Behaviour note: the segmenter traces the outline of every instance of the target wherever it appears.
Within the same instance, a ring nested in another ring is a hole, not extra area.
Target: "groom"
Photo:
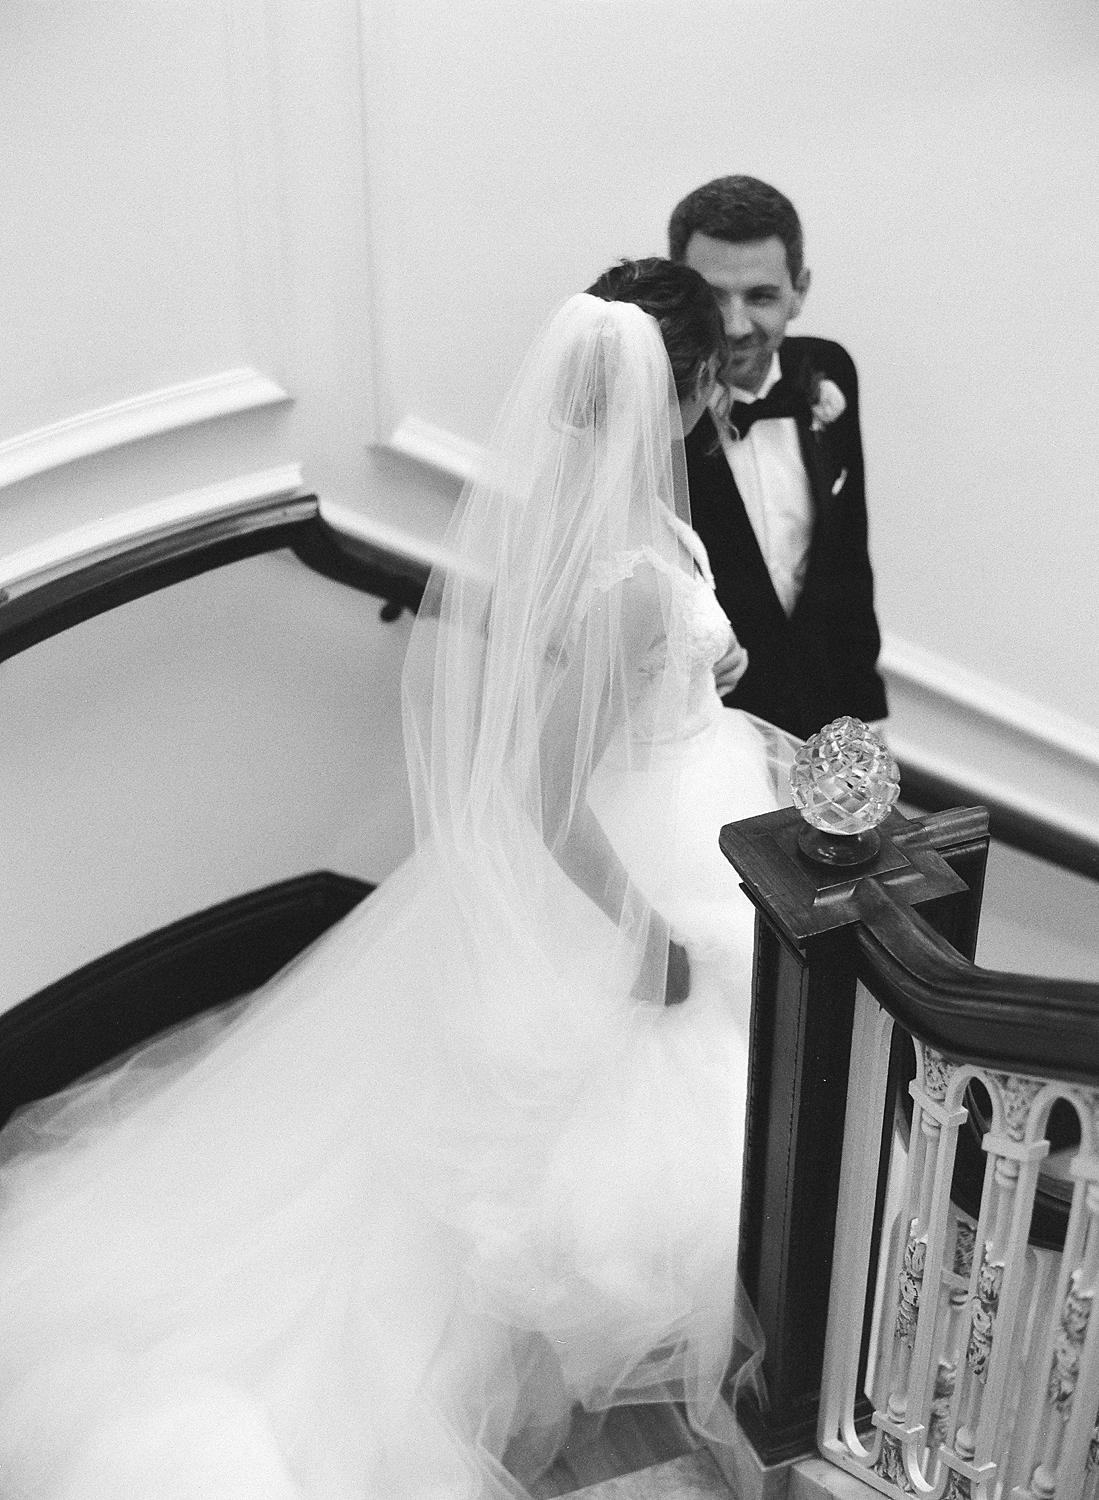
[[[801,226],[793,205],[778,190],[750,176],[729,176],[699,186],[676,206],[669,223],[669,256],[698,270],[718,294],[730,346],[726,375],[735,399],[724,417],[716,404],[686,439],[692,520],[709,552],[719,599],[748,658],[734,652],[717,667],[718,685],[726,700],[805,738],[842,713],[877,722],[887,715],[884,685],[876,667],[881,637],[874,610],[855,364],[839,344],[814,337],[786,337],[787,324],[799,314],[809,287]]]

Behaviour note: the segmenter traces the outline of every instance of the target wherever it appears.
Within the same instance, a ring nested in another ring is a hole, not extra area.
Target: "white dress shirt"
[[[782,607],[788,616],[792,613],[804,581],[812,532],[813,509],[809,481],[803,464],[795,419],[791,417],[755,422],[744,439],[736,440],[718,423],[722,446]],[[734,399],[751,402],[765,395],[781,376],[777,352],[760,390],[754,394],[733,388]]]

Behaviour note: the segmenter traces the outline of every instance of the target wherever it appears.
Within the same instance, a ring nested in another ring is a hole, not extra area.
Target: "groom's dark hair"
[[[713,291],[700,274],[689,267],[656,257],[623,261],[605,271],[586,291],[603,300],[635,303],[654,318],[659,325],[679,398],[685,398],[695,390],[700,367],[716,353],[720,362],[725,352],[725,333],[720,309]]]
[[[751,176],[732,175],[715,179],[693,190],[676,205],[668,224],[669,254],[673,261],[682,261],[692,235],[697,232],[715,239],[738,243],[779,238],[784,247],[791,281],[796,282],[804,267],[804,241],[800,219],[790,200],[772,186]]]

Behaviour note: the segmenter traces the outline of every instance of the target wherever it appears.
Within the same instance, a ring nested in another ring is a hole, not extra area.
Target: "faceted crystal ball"
[[[883,821],[899,796],[899,770],[896,762],[879,737],[861,720],[844,715],[824,727],[797,750],[790,776],[793,802],[808,823],[825,833],[848,836],[863,834]]]

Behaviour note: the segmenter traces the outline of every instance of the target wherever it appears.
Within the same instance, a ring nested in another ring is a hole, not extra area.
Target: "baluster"
[[[949,1213],[949,1191],[958,1126],[967,1118],[965,1109],[949,1109],[944,1102],[957,1068],[930,1049],[919,1044],[920,1081],[909,1086],[914,1103],[909,1172],[907,1183],[908,1229],[896,1284],[896,1306],[888,1398],[885,1411],[874,1412],[873,1422],[883,1433],[873,1468],[884,1480],[904,1490],[913,1490],[912,1478],[921,1463],[930,1384],[929,1376]]]
[[[972,1302],[969,1332],[964,1362],[972,1377],[965,1380],[965,1391],[955,1443],[955,1451],[969,1461],[974,1457],[976,1445],[975,1429],[979,1420],[995,1333],[995,1325],[1004,1273],[1004,1258],[996,1258],[995,1247],[1004,1245],[1010,1220],[1011,1198],[1017,1184],[1018,1164],[999,1158],[994,1169],[994,1182],[997,1193],[996,1214],[992,1236],[984,1243],[975,1296]]]
[[[930,1194],[933,1182],[932,1163],[941,1128],[930,1107],[932,1100],[939,1101],[945,1094],[947,1078],[935,1072],[928,1052],[924,1054],[925,1099],[921,1099],[915,1086],[911,1090],[915,1105],[911,1138],[912,1152],[908,1186],[908,1203],[911,1211],[913,1196],[917,1198],[916,1213],[909,1216],[897,1287],[897,1305],[887,1411],[893,1422],[903,1423],[906,1417],[908,1382],[915,1343],[923,1276],[926,1263],[926,1228],[930,1211]]]
[[[1038,1250],[1028,1247],[1023,1307],[1015,1341],[1019,1377],[1013,1386],[1012,1399],[1002,1412],[997,1447],[999,1493],[1007,1500],[1017,1486],[1025,1484],[1037,1461],[1034,1456],[1037,1431],[1045,1401],[1047,1336],[1054,1310],[1059,1306],[1063,1288],[1060,1277],[1063,1255],[1053,1250]]]
[[[898,1283],[898,1299],[894,1338],[894,1354],[888,1411],[894,1421],[903,1422],[907,1413],[909,1377],[916,1336],[926,1263],[927,1241],[926,1228],[930,1205],[929,1199],[932,1176],[924,1160],[922,1167],[920,1212],[910,1220]],[[923,1114],[921,1125],[928,1139],[925,1156],[930,1154],[932,1144],[936,1144],[940,1125],[929,1115]]]
[[[941,1105],[955,1068],[926,1047],[918,1049],[922,1054],[923,1090],[913,1084],[910,1089],[914,1102],[911,1161],[908,1184],[909,1219],[897,1285],[897,1301],[887,1413],[893,1422],[904,1423],[907,1413],[909,1384],[927,1256],[927,1231],[931,1216],[936,1163],[942,1123],[934,1108]],[[915,1198],[915,1213],[911,1212]]]
[[[1025,1277],[1026,1243],[1039,1162],[1049,1150],[1046,1141],[1024,1141],[1030,1110],[1043,1085],[1040,1081],[1008,1075],[983,1075],[998,1107],[1005,1134],[988,1133],[983,1144],[989,1158],[978,1239],[982,1253],[971,1289],[969,1327],[964,1362],[955,1396],[955,1433],[952,1445],[944,1443],[938,1452],[941,1459],[951,1470],[946,1491],[991,1497],[998,1470],[997,1432],[1019,1374],[1014,1338]]]
[[[1096,1267],[1099,1254],[1095,1233],[1089,1235],[1090,1251],[1085,1266],[1073,1271],[1061,1309],[1047,1388],[1048,1409],[1043,1424],[1041,1460],[1031,1480],[1031,1492],[1041,1500],[1048,1500],[1057,1493],[1057,1477],[1067,1425],[1071,1416],[1076,1388],[1080,1372],[1081,1357],[1094,1297]],[[1090,1210],[1094,1216],[1096,1206],[1089,1204]]]
[[[945,1303],[942,1319],[941,1353],[935,1378],[928,1433],[928,1447],[934,1451],[949,1439],[950,1417],[961,1355],[965,1308],[969,1300],[969,1284],[971,1279],[977,1227],[959,1214],[956,1220],[952,1270],[943,1276],[943,1294]]]
[[[1044,1408],[1035,1450],[1038,1460],[1027,1489],[1014,1491],[1016,1496],[1048,1500],[1057,1495],[1094,1495],[1099,1487],[1099,1412],[1091,1423],[1091,1415],[1096,1409],[1099,1380],[1099,1337],[1088,1335],[1099,1272],[1099,1114],[1099,1094],[1089,1093],[1081,1101],[1084,1118],[1091,1117],[1091,1150],[1079,1153],[1071,1168],[1079,1183],[1066,1238],[1061,1297],[1052,1334]],[[1077,1395],[1085,1404],[1077,1411]]]

